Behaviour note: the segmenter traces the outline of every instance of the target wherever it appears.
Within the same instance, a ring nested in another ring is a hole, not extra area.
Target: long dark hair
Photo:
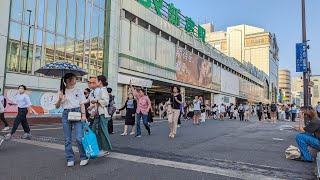
[[[65,95],[66,84],[66,80],[68,79],[72,79],[73,77],[77,77],[75,75],[71,73],[68,73],[64,75],[65,76],[61,78],[60,88],[60,92],[61,90],[64,95]]]
[[[108,86],[107,78],[105,76],[101,75],[99,76],[97,76],[98,81],[101,81],[104,87],[107,86]]]

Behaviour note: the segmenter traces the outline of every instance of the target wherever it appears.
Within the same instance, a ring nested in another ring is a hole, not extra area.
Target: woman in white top
[[[11,133],[5,135],[5,139],[8,140],[10,140],[12,136],[16,131],[20,123],[21,123],[25,133],[22,137],[24,139],[29,139],[31,138],[30,129],[27,120],[26,116],[28,113],[28,111],[32,113],[36,113],[35,112],[32,108],[32,104],[29,97],[25,92],[27,88],[23,85],[20,85],[18,88],[19,93],[13,103],[7,103],[10,105],[14,105],[18,106],[18,113],[14,121]]]
[[[99,147],[100,151],[99,157],[101,157],[107,155],[112,148],[109,136],[108,127],[108,123],[111,119],[111,114],[109,114],[108,108],[110,96],[107,89],[108,84],[107,80],[105,76],[99,76],[97,77],[98,81],[98,86],[100,90],[99,94],[96,99],[91,100],[91,103],[96,104],[99,113],[99,117],[95,118],[94,122],[92,126],[92,131],[96,134]]]
[[[76,131],[75,132],[75,136],[81,160],[80,165],[83,166],[87,165],[88,161],[88,157],[87,157],[82,144],[83,130],[83,126],[82,122],[87,120],[86,115],[85,107],[86,99],[82,90],[82,89],[75,87],[76,83],[76,76],[68,72],[61,80],[58,103],[57,101],[56,106],[57,110],[61,105],[64,110],[62,114],[62,124],[64,133],[65,147],[65,153],[67,162],[67,166],[70,167],[74,166],[75,159],[74,154],[72,147],[72,130]],[[68,119],[69,112],[77,112],[81,113],[81,121],[72,121]]]

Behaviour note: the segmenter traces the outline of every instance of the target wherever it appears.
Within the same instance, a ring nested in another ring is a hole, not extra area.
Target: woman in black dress
[[[126,109],[125,124],[124,129],[124,133],[120,135],[122,136],[126,136],[127,134],[128,126],[131,125],[132,127],[132,133],[131,131],[130,135],[134,135],[135,133],[135,114],[137,107],[137,103],[132,93],[130,93],[127,100],[125,104],[122,108],[118,110],[118,112],[123,110]]]

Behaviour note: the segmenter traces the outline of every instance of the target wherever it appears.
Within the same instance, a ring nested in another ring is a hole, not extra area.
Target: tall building
[[[293,102],[298,105],[302,106],[303,104],[303,82],[301,77],[294,77],[293,79],[292,77],[291,90],[292,98],[292,102]]]
[[[313,106],[315,106],[320,100],[319,90],[320,86],[320,76],[311,76],[310,79],[311,83],[309,87],[310,88],[311,104]],[[295,98],[299,99],[299,102],[300,100],[302,105],[303,103],[303,97],[304,99],[303,92],[303,82],[301,77],[296,77],[292,79],[292,96],[293,100]]]
[[[8,102],[13,102],[17,96],[17,86],[21,84],[27,85],[27,94],[29,94],[34,108],[38,114],[50,113],[52,114],[61,113],[62,109],[56,109],[54,105],[56,101],[60,83],[60,77],[50,77],[35,73],[38,68],[51,62],[67,61],[76,64],[85,70],[88,74],[78,79],[77,86],[84,89],[87,85],[87,79],[91,76],[104,75],[108,77],[108,82],[116,98],[116,107],[121,107],[125,101],[130,90],[128,85],[131,80],[134,85],[144,87],[153,104],[158,104],[165,101],[170,95],[170,87],[174,84],[180,87],[184,98],[187,102],[193,99],[195,95],[203,96],[206,104],[226,104],[243,102],[258,103],[258,102],[269,103],[270,99],[263,94],[269,94],[269,83],[265,84],[264,74],[256,72],[251,66],[245,65],[232,58],[225,56],[210,45],[203,43],[205,38],[205,30],[191,21],[186,22],[180,15],[168,10],[167,4],[161,1],[163,8],[155,8],[153,3],[149,5],[138,0],[19,0],[0,0],[0,7],[0,85]],[[17,107],[8,105],[6,109],[6,113],[17,113]],[[166,18],[170,14],[175,18]],[[210,32],[214,26],[208,26]]]
[[[269,94],[265,94],[266,98],[274,101],[277,99],[278,87],[278,75],[279,59],[278,54],[279,50],[275,34],[267,31],[264,29],[247,25],[241,25],[229,27],[228,26],[227,31],[214,31],[213,27],[205,23],[204,28],[205,26],[207,31],[206,40],[207,42],[226,55],[234,58],[242,63],[248,63],[253,65],[263,72],[267,74],[268,78],[265,80],[266,86],[269,86]]]
[[[281,90],[282,94],[282,99],[284,103],[291,103],[291,74],[290,70],[282,69],[280,70],[279,71],[279,89]]]

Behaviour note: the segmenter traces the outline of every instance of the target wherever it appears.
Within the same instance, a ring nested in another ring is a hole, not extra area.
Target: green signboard
[[[162,14],[161,10],[165,11],[164,5],[164,1],[162,0],[137,0],[138,2],[144,6],[149,9],[153,7],[158,15],[162,18]],[[168,10],[168,21],[172,24],[176,26],[180,26],[181,24],[180,9],[176,8],[172,2],[170,5],[169,3],[167,8]],[[184,29],[188,32],[193,34],[194,36],[195,34],[195,22],[189,17],[185,17],[185,25]],[[203,42],[205,42],[206,32],[206,31],[202,26],[198,25],[197,27],[198,31],[197,35],[199,39]]]

